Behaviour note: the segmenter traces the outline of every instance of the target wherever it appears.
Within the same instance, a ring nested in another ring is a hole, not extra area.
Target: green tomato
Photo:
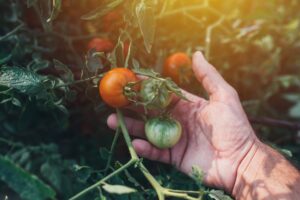
[[[159,80],[149,78],[143,81],[142,81],[140,94],[143,102],[146,103],[147,108],[150,109],[163,109],[167,107],[170,104],[171,100],[171,93],[167,88],[165,83]]]
[[[176,120],[170,118],[162,117],[158,117],[147,120],[147,121],[145,125],[145,130],[146,136],[149,142],[155,146],[162,149],[170,148],[174,146],[179,140],[181,136],[182,132],[182,128],[179,122]]]

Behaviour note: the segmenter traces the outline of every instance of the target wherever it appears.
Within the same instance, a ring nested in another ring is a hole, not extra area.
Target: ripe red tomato
[[[95,38],[91,40],[88,44],[88,49],[94,49],[99,52],[102,52],[107,53],[112,52],[114,48],[114,44],[108,39],[102,38]]]
[[[191,69],[192,62],[188,55],[184,53],[180,52],[178,53],[173,54],[167,58],[164,65],[162,74],[166,77],[170,77],[173,81],[179,85],[184,85],[190,82],[192,77],[192,67]]]
[[[128,83],[132,82],[136,82],[139,80],[138,79],[134,73],[130,70],[126,68],[114,68],[105,74],[100,83],[99,90],[101,96],[104,102],[113,107],[117,108],[125,106],[129,104],[130,103],[128,99],[125,95],[124,92],[124,88]],[[138,89],[136,85],[133,89],[136,90]]]

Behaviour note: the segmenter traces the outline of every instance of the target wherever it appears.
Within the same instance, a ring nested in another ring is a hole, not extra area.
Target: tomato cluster
[[[129,105],[130,101],[133,101],[137,104],[143,105],[147,109],[155,109],[160,112],[167,109],[171,102],[172,89],[170,87],[168,80],[158,77],[149,77],[143,80],[139,80],[134,72],[126,68],[114,68],[106,73],[100,82],[99,89],[100,94],[104,102],[115,108],[123,107]],[[159,148],[171,148],[178,142],[181,136],[182,129],[180,124],[177,120],[173,119],[165,113],[157,116],[146,121],[145,128],[146,137],[150,143]]]
[[[156,74],[149,76],[143,80],[139,80],[135,73],[131,70],[127,68],[114,68],[107,72],[102,79],[99,86],[99,93],[105,103],[114,108],[120,108],[129,105],[131,101],[138,105],[143,105],[145,110],[157,110],[160,114],[147,120],[145,124],[145,133],[149,142],[155,146],[162,149],[173,147],[180,139],[182,131],[182,128],[179,122],[166,114],[172,98],[172,94],[177,83],[179,85],[187,85],[192,77],[191,60],[187,54],[179,52],[173,54],[166,59],[163,69],[163,76],[171,78],[174,82],[160,77]],[[103,38],[93,38],[88,45],[88,49],[94,49],[99,52],[102,52],[108,55],[114,50],[115,46],[109,39]],[[126,57],[128,53],[129,45],[128,43],[124,43],[123,50],[123,55]]]

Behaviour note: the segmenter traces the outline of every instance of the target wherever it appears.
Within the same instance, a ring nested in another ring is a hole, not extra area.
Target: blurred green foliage
[[[104,169],[111,154],[108,150],[112,139],[111,131],[105,125],[106,117],[113,111],[102,103],[97,91],[98,75],[106,68],[105,63],[91,52],[87,52],[87,42],[94,37],[110,38],[116,45],[114,52],[107,57],[112,66],[140,66],[152,68],[160,73],[166,56],[182,50],[190,55],[197,50],[203,51],[209,60],[237,90],[249,116],[259,122],[260,117],[274,118],[296,123],[300,117],[300,3],[296,0],[271,0],[267,1],[251,0],[229,0],[225,1],[213,0],[187,0],[150,1],[136,0],[132,1],[118,0],[111,1],[83,0],[72,1],[68,0],[30,0],[24,1],[0,0],[0,130],[0,199],[4,199],[5,195],[10,199],[66,199],[95,182],[105,175]],[[88,194],[86,199],[154,199],[155,193],[142,177],[133,170],[128,171],[111,179],[108,184],[124,185],[137,189],[138,193],[120,196],[108,193],[115,189],[110,185]],[[253,124],[256,131],[262,139],[279,148],[284,148],[293,153],[292,161],[300,161],[299,128],[278,128],[277,120],[273,124]],[[165,186],[177,189],[193,190],[205,187],[168,166],[152,162],[145,161],[158,180]],[[128,157],[123,140],[118,142],[113,161],[108,170],[113,171],[121,166],[120,162],[125,161]],[[212,190],[205,198],[226,199],[222,192]],[[188,90],[201,95],[205,95],[195,80]],[[123,50],[125,42],[131,42],[128,60],[124,60]],[[126,192],[131,189],[120,188]],[[106,16],[114,11],[110,18]]]

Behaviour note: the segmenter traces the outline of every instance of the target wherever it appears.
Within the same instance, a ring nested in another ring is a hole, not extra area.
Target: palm
[[[241,158],[242,160],[244,146],[249,140],[249,134],[245,133],[252,130],[242,110],[234,109],[225,103],[216,101],[210,102],[187,93],[187,96],[192,98],[194,102],[179,101],[171,112],[172,116],[181,122],[184,131],[182,138],[179,143],[170,150],[170,158],[169,162],[177,167],[182,171],[188,174],[191,172],[192,166],[199,166],[206,174],[206,183],[217,186],[228,185],[233,185],[236,169]],[[231,188],[225,188],[229,190]]]

